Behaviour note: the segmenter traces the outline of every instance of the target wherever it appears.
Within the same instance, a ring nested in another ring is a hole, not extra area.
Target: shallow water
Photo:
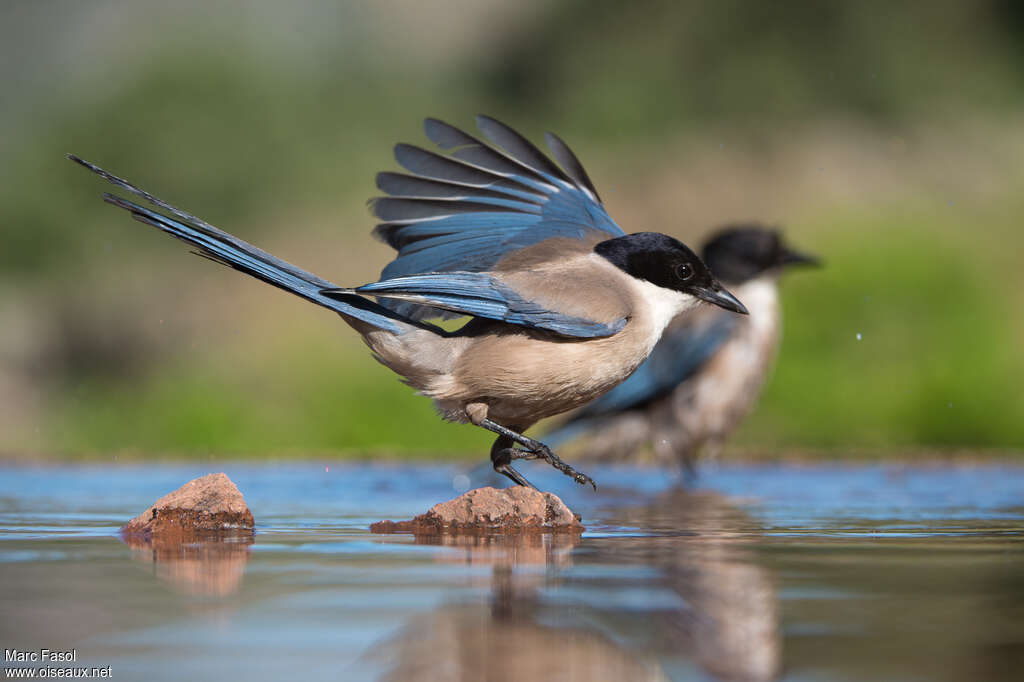
[[[1021,679],[1024,653],[1024,467],[764,466],[726,466],[704,473],[696,489],[683,491],[664,473],[649,469],[594,469],[598,493],[532,468],[532,476],[582,514],[587,531],[581,538],[552,536],[521,540],[470,540],[420,545],[411,535],[372,535],[366,529],[373,520],[408,518],[455,494],[463,470],[449,466],[230,463],[211,465],[0,467],[0,641],[5,649],[76,649],[76,666],[111,666],[113,679],[634,680],[638,679],[933,680]],[[223,469],[239,485],[258,521],[254,542],[157,549],[131,549],[117,537],[119,525],[192,477]]]

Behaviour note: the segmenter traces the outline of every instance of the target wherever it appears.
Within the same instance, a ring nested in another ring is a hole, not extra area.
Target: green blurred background
[[[712,226],[751,218],[784,226],[792,242],[827,259],[822,271],[793,273],[784,286],[786,331],[778,368],[757,411],[733,441],[733,453],[863,456],[968,448],[1018,452],[1024,445],[1024,267],[1024,163],[1024,5],[1014,1],[934,2],[474,2],[276,3],[8,0],[0,5],[0,125],[0,454],[8,456],[184,456],[480,455],[491,440],[487,433],[438,421],[430,405],[372,360],[354,333],[324,310],[190,255],[185,248],[99,201],[109,186],[63,159],[72,151],[283,257],[342,284],[372,282],[391,253],[368,236],[373,223],[365,208],[376,170],[394,168],[389,149],[395,141],[424,142],[419,121],[428,114],[470,127],[475,112],[491,113],[536,139],[548,128],[560,132],[582,158],[614,218],[628,231],[659,230],[696,243]]]

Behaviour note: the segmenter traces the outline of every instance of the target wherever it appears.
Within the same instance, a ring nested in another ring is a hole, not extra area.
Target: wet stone
[[[369,530],[376,533],[409,532],[418,535],[519,533],[539,532],[544,533],[580,533],[585,529],[578,517],[555,495],[520,486],[513,486],[505,489],[486,487],[471,490],[451,500],[437,504],[424,514],[407,521],[383,521],[372,524]]]
[[[158,538],[164,541],[182,541],[252,533],[254,526],[254,518],[237,487],[224,472],[206,475],[188,482],[178,489],[160,498],[149,508],[122,527],[122,534],[129,539],[145,539]]]

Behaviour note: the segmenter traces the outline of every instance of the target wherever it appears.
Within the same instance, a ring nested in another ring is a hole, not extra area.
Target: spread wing
[[[431,273],[450,272],[485,272],[509,254],[551,238],[608,239],[625,234],[606,213],[597,192],[575,154],[556,136],[548,132],[545,140],[557,164],[517,132],[493,118],[477,116],[478,128],[494,146],[437,119],[425,120],[426,135],[449,155],[441,154],[405,144],[396,145],[395,158],[409,173],[380,172],[376,184],[387,196],[370,201],[374,214],[383,221],[374,229],[374,234],[397,250],[397,257],[383,269],[381,280]],[[390,302],[392,309],[414,318],[435,317],[438,312],[407,300]]]
[[[630,377],[610,391],[585,406],[573,416],[571,422],[581,421],[643,407],[652,402],[671,393],[676,387],[689,379],[709,360],[730,337],[739,321],[739,316],[716,310],[707,320],[691,319],[698,316],[685,316],[668,328],[646,361]]]
[[[548,309],[522,296],[511,286],[488,273],[466,272],[421,274],[384,280],[357,288],[353,292],[388,299],[393,299],[437,308],[461,315],[469,315],[497,320],[526,327],[550,331],[565,336],[580,338],[592,338],[610,336],[621,330],[626,323],[624,316],[607,324]]]

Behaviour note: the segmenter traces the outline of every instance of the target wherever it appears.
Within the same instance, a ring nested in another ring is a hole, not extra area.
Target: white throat
[[[748,309],[750,314],[748,323],[753,333],[774,333],[779,313],[779,294],[777,277],[772,275],[764,275],[736,286],[732,290]]]
[[[636,293],[639,304],[644,306],[652,331],[657,338],[677,315],[693,308],[700,304],[700,300],[693,296],[682,292],[661,287],[647,281],[631,277]]]

